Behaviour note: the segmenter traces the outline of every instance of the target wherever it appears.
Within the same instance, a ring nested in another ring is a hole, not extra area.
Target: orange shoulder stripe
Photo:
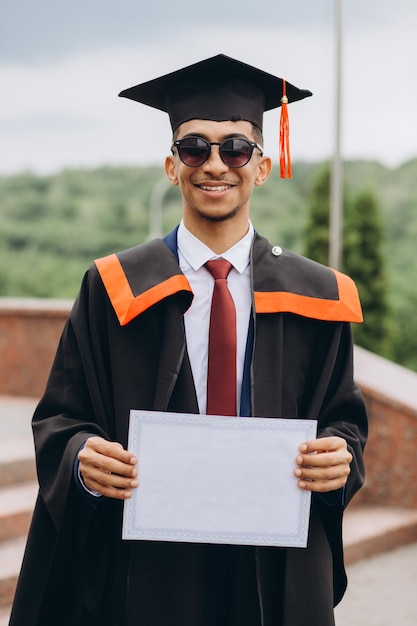
[[[175,275],[149,289],[142,294],[134,296],[126,276],[121,265],[117,255],[113,254],[108,256],[94,261],[121,326],[126,325],[136,317],[155,304],[163,299],[180,291],[192,291],[185,276],[181,274]]]
[[[323,299],[286,292],[254,292],[255,309],[257,313],[272,313],[285,312],[297,314],[302,316],[325,321],[363,322],[363,318],[356,286],[351,278],[332,269],[335,275],[337,283],[339,295],[338,300]]]

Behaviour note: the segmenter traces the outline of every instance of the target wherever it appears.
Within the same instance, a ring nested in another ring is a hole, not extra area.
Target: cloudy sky
[[[4,3],[0,11],[0,175],[27,169],[44,174],[67,167],[127,164],[162,163],[170,142],[170,130],[167,115],[116,96],[125,88],[221,52],[285,78],[298,86],[313,91],[314,97],[290,106],[292,160],[316,160],[330,157],[333,149],[335,73],[335,12],[338,0],[213,0],[203,3],[187,0],[75,0],[12,0]],[[347,158],[373,158],[393,167],[417,155],[416,105],[417,97],[416,61],[417,2],[413,0],[344,0],[342,141],[343,155]],[[276,159],[278,115],[276,111],[265,115],[266,150]]]

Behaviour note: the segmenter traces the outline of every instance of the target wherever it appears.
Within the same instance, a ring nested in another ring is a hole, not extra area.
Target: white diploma
[[[128,540],[144,540],[297,547],[305,547],[307,543],[311,497],[311,492],[299,489],[294,472],[299,444],[316,437],[317,422],[312,420],[264,418],[221,417],[131,410],[128,449],[137,456],[139,487],[133,491],[132,498],[125,501],[122,538]]]

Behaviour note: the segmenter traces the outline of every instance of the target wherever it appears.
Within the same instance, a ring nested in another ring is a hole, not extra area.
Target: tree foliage
[[[330,204],[330,168],[327,162],[318,172],[314,181],[311,192],[308,208],[308,218],[305,235],[305,248],[304,252],[305,256],[325,265],[329,264],[329,226]]]
[[[373,191],[365,189],[358,192],[352,200],[348,195],[345,188],[343,202],[343,233],[342,268],[356,283],[360,297],[364,316],[364,323],[354,327],[355,342],[369,350],[385,356],[390,356],[390,335],[389,331],[387,293],[388,288],[383,249],[383,232],[378,201]],[[305,255],[327,266],[329,257],[330,227],[330,192],[331,176],[329,164],[325,164],[317,174],[313,184],[309,206],[309,218],[307,223]]]
[[[375,193],[366,189],[357,194],[349,205],[344,224],[343,251],[343,268],[353,279],[357,286],[361,301],[364,318],[363,324],[354,327],[354,334],[355,342],[367,349],[382,355],[388,356],[390,340],[388,326],[387,278],[383,248],[384,236],[380,216],[380,209]]]

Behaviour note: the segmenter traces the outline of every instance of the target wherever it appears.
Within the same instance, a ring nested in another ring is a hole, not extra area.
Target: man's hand
[[[78,455],[80,472],[86,487],[107,497],[119,499],[125,499],[130,498],[132,494],[131,489],[137,487],[139,483],[137,479],[137,458],[116,442],[110,442],[100,437],[95,436],[88,438],[85,445]]]
[[[299,449],[300,453],[295,460],[298,466],[295,470],[295,476],[299,479],[298,485],[301,489],[308,490],[315,492],[327,492],[339,489],[345,485],[350,472],[350,464],[352,460],[352,456],[348,450],[346,441],[342,438],[338,437],[327,437],[314,440],[301,444]]]

